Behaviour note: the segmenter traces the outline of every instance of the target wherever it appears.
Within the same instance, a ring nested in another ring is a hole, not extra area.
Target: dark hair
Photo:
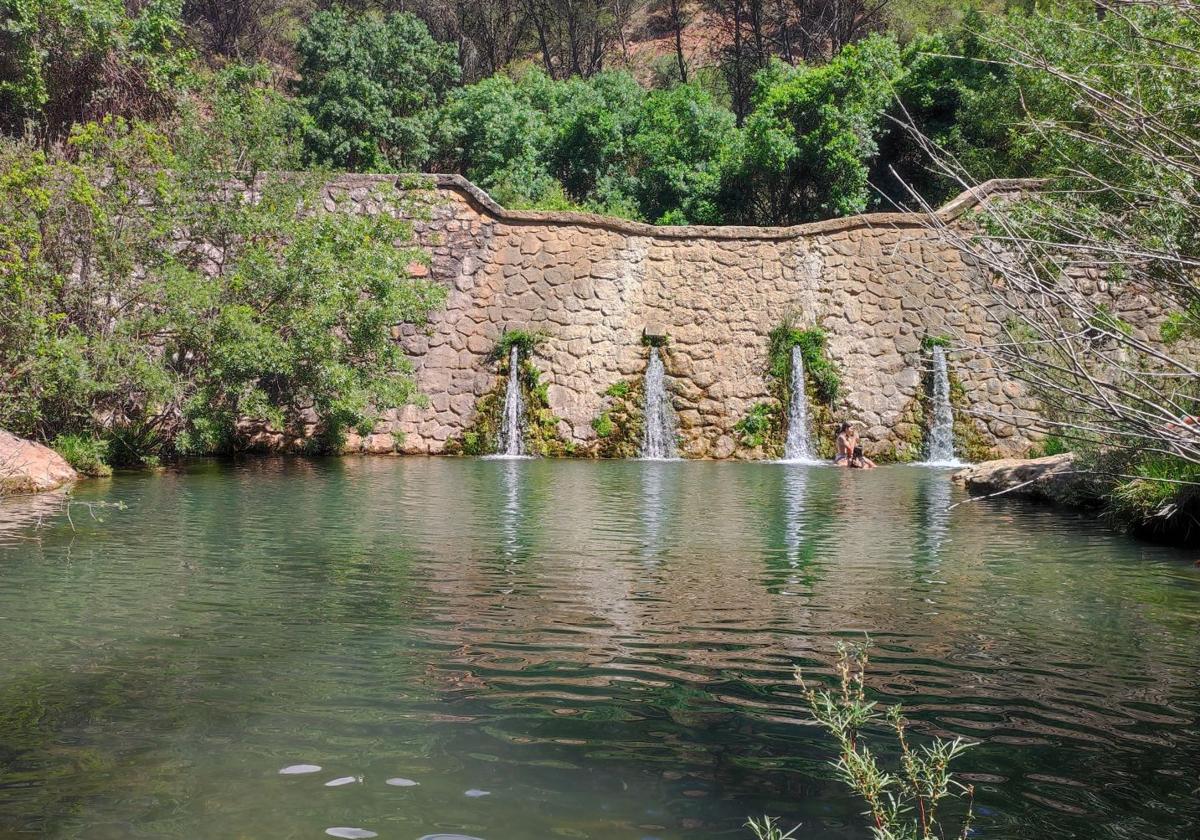
[[[863,450],[861,446],[856,446],[853,450],[852,457],[855,459],[859,459],[863,458]]]
[[[838,432],[841,433],[848,431],[850,428],[850,423],[843,421],[838,428]]]

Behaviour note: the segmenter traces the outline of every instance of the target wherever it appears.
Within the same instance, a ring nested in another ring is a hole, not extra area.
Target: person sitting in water
[[[835,442],[836,447],[834,461],[834,465],[842,467],[848,466],[852,454],[857,443],[857,435],[849,422],[842,422],[838,427]]]
[[[872,460],[866,457],[861,446],[855,446],[849,459],[848,467],[858,469],[873,469],[877,466]]]

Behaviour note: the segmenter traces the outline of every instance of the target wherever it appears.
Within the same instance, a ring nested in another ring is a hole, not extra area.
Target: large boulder
[[[1078,507],[1091,507],[1100,503],[1102,492],[1093,476],[1077,468],[1074,453],[1056,455],[1030,459],[1003,459],[984,462],[970,466],[954,475],[952,480],[961,484],[974,496],[998,494]]]
[[[53,490],[73,481],[78,477],[76,472],[63,458],[50,448],[0,430],[0,494],[35,493]]]

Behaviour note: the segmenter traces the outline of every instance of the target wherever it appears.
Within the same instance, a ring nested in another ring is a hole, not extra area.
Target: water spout
[[[523,432],[522,428],[525,409],[520,383],[520,354],[518,346],[514,344],[510,350],[508,379],[502,418],[502,424],[499,434],[497,455],[511,457],[520,457],[524,455]]]
[[[926,450],[926,462],[932,464],[953,465],[958,463],[955,457],[953,427],[954,418],[950,398],[950,389],[947,364],[943,347],[933,346],[932,351],[933,374],[932,401],[932,422],[929,429]]]
[[[644,410],[645,425],[640,456],[645,459],[662,460],[676,458],[675,433],[675,419],[666,388],[665,371],[657,345],[651,346],[644,384],[645,401]]]
[[[787,434],[783,458],[788,461],[811,462],[815,460],[811,440],[809,414],[807,402],[803,357],[800,345],[792,347],[791,356],[790,397],[787,421]]]

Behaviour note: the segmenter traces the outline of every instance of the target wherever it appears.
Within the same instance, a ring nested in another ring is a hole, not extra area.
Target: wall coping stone
[[[486,192],[459,174],[407,174],[389,175],[354,173],[335,176],[328,188],[338,190],[378,184],[401,186],[402,179],[419,178],[430,179],[433,188],[458,192],[483,215],[508,225],[571,226],[595,228],[624,234],[662,239],[767,240],[782,240],[831,234],[858,229],[886,227],[897,228],[927,227],[932,220],[942,224],[952,222],[991,197],[1002,194],[1035,190],[1046,182],[1041,179],[993,179],[966,190],[932,213],[918,212],[876,212],[787,226],[697,225],[675,226],[659,226],[591,213],[552,211],[518,211],[505,209]]]

